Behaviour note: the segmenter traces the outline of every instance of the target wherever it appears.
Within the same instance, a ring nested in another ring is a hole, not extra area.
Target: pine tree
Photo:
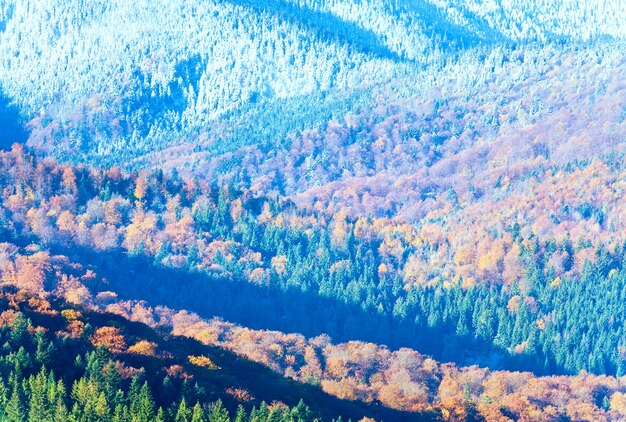
[[[56,421],[63,421],[68,420],[68,411],[66,406],[64,402],[61,398],[58,398],[56,403],[55,406],[53,415],[54,415],[53,419],[51,420]]]
[[[269,415],[269,410],[266,403],[263,401],[258,409],[254,408],[253,409],[250,414],[249,420],[253,422],[261,421],[265,421],[268,419]]]
[[[196,403],[192,410],[192,415],[191,422],[204,422],[206,421],[204,413],[199,403]]]
[[[78,404],[79,403],[74,403],[71,410],[69,419],[78,421],[79,420],[84,420],[83,415],[81,409]]]
[[[178,409],[175,416],[175,422],[191,422],[191,418],[192,414],[190,409],[187,406],[184,398],[183,398],[180,403],[178,407]]]
[[[303,421],[305,422],[313,420],[313,416],[311,411],[309,407],[305,404],[303,400],[301,399],[296,406],[292,409],[291,413],[292,419],[299,421]]]
[[[127,396],[129,406],[131,413],[137,406],[141,389],[138,377],[134,376],[131,380]]]
[[[66,403],[67,397],[67,393],[65,385],[61,379],[56,383],[56,389],[55,387],[56,392],[54,395],[56,399],[55,404],[55,408],[54,412],[55,416],[54,419],[55,421],[60,420],[65,420],[61,418],[64,414],[67,418],[68,412]]]
[[[9,396],[9,392],[5,384],[3,379],[0,376],[0,419],[2,419],[6,413],[6,409],[9,399],[8,394]]]
[[[247,419],[247,414],[243,406],[240,404],[237,409],[236,417],[235,418],[235,422],[247,422],[248,418]]]
[[[124,405],[120,404],[118,404],[115,408],[112,419],[113,422],[124,422],[128,420],[129,418],[128,411],[128,407]]]
[[[154,422],[165,422],[165,414],[163,408],[159,407],[156,416],[154,420]]]
[[[27,340],[29,336],[28,329],[31,325],[30,320],[26,319],[20,311],[16,316],[11,327],[10,339],[13,345],[17,347],[22,346]]]
[[[47,394],[47,376],[44,369],[42,369],[37,376],[30,376],[29,381],[30,397],[28,417],[28,422],[41,422],[47,420],[47,408],[48,404],[46,398]]]
[[[229,422],[230,420],[228,412],[223,406],[221,400],[216,401],[211,408],[209,415],[209,422]]]
[[[36,349],[35,358],[35,362],[40,365],[48,365],[51,356],[50,351],[51,351],[43,330],[37,330],[35,337]]]
[[[13,377],[14,381],[13,381],[11,398],[7,404],[6,411],[6,422],[24,422],[27,416],[26,409],[25,401],[19,381]]]
[[[20,346],[17,352],[14,357],[14,368],[13,368],[15,376],[22,378],[21,377],[24,369],[29,367],[31,363],[31,359],[24,346]]]
[[[100,393],[94,407],[94,412],[98,419],[99,420],[107,420],[110,415],[110,410],[104,392],[100,392]]]
[[[47,402],[50,407],[49,414],[53,414],[53,408],[56,403],[58,394],[57,385],[54,375],[52,371],[50,371],[47,378],[46,383],[46,398]]]
[[[131,405],[131,412],[135,420],[139,422],[152,422],[155,417],[155,405],[147,382],[144,383]]]

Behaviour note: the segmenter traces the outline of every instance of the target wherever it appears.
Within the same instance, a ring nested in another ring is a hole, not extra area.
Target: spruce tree
[[[209,422],[229,422],[230,420],[229,415],[227,409],[224,408],[221,400],[219,400],[213,404],[210,411],[209,416]]]
[[[37,376],[31,376],[29,379],[30,399],[29,403],[28,422],[41,422],[47,420],[47,406],[48,404],[46,398],[47,394],[47,376],[43,368]]]
[[[104,392],[100,392],[94,406],[94,412],[98,419],[99,420],[107,420],[110,416],[110,410]]]
[[[131,412],[134,418],[138,422],[152,422],[155,417],[155,405],[147,382],[144,383],[135,399],[135,403],[131,403]]]
[[[174,419],[175,421],[176,422],[191,422],[191,418],[192,414],[191,410],[187,407],[186,403],[184,398],[182,398],[179,405]]]
[[[206,422],[204,411],[203,412],[202,408],[199,403],[196,403],[192,410],[192,413],[191,422]]]
[[[22,388],[20,384],[20,381],[13,377],[11,397],[7,404],[6,411],[6,422],[25,422],[27,414],[26,411],[25,399],[22,392]]]
[[[236,417],[235,418],[235,422],[247,422],[248,418],[247,419],[247,414],[243,406],[240,404],[237,409]]]

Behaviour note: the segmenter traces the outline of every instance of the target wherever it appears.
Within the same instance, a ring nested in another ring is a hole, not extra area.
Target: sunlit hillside
[[[0,420],[265,421],[425,420],[460,421],[616,421],[626,419],[626,60],[626,10],[622,1],[540,0],[317,0],[139,1],[0,0],[0,391]]]

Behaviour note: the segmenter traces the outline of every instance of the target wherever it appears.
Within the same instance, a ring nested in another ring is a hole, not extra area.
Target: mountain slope
[[[95,276],[89,262],[75,262],[62,255],[49,256],[48,251],[34,251],[32,247],[22,248],[14,244],[2,242],[0,246],[3,262],[0,272],[0,336],[6,342],[0,357],[0,386],[9,385],[9,392],[0,387],[0,398],[8,399],[15,388],[15,377],[28,377],[46,370],[44,378],[52,371],[64,384],[59,404],[54,399],[50,405],[61,413],[60,407],[77,418],[88,418],[99,395],[103,395],[102,413],[96,420],[111,420],[114,412],[129,412],[123,406],[128,402],[131,413],[137,411],[132,396],[133,383],[148,383],[152,404],[152,418],[156,417],[158,407],[162,408],[165,420],[174,420],[185,400],[190,409],[198,402],[207,413],[218,400],[234,418],[239,406],[252,413],[270,406],[275,418],[289,418],[289,405],[293,407],[295,420],[333,420],[338,417],[358,419],[367,416],[382,420],[436,420],[436,413],[414,413],[393,411],[379,406],[341,400],[324,393],[315,387],[284,378],[267,368],[221,347],[203,345],[187,336],[171,335],[167,325],[161,324],[155,330],[140,322],[133,322],[117,314],[100,311],[93,302],[87,301],[80,305],[89,293],[83,283],[94,283]],[[33,413],[33,399],[30,390],[25,390],[24,414]],[[110,296],[100,295],[97,303],[116,310]],[[90,400],[75,392],[82,382],[88,384]],[[11,407],[3,405],[0,409],[0,417],[4,418]],[[302,398],[311,404],[311,408],[299,403]],[[51,420],[65,420],[57,415]],[[295,416],[295,409],[299,409],[300,416]]]
[[[610,35],[619,38],[624,16],[615,2],[604,2],[596,9],[576,3],[560,9],[551,2],[540,3],[537,15],[527,6],[516,8],[469,2],[454,6],[444,2],[417,1],[408,5],[390,1],[371,1],[188,2],[181,6],[169,1],[113,2],[23,1],[3,0],[0,4],[0,64],[0,85],[9,99],[18,105],[25,121],[35,118],[35,134],[30,144],[64,159],[90,159],[109,164],[126,162],[131,158],[181,143],[195,147],[203,132],[219,125],[220,118],[254,125],[249,131],[238,134],[234,147],[263,140],[275,145],[288,134],[317,126],[330,119],[343,117],[346,111],[377,101],[363,88],[380,85],[402,76],[417,92],[435,87],[432,76],[441,72],[443,63],[458,60],[457,53],[468,50],[481,57],[487,48],[528,40],[567,42]],[[234,141],[219,135],[215,142],[222,148]],[[569,33],[562,28],[582,28]]]
[[[1,283],[45,294],[50,291],[70,302],[95,307],[227,349],[268,366],[282,375],[313,385],[340,398],[382,405],[404,411],[459,415],[460,420],[476,413],[488,417],[515,415],[520,418],[548,412],[553,418],[569,416],[585,420],[624,415],[619,405],[624,389],[619,377],[624,373],[624,312],[621,306],[626,290],[622,243],[610,248],[581,237],[577,243],[532,235],[525,226],[506,228],[501,234],[492,228],[485,233],[499,238],[479,244],[477,257],[471,247],[460,249],[458,265],[483,272],[471,285],[469,278],[456,280],[440,272],[433,281],[420,278],[438,270],[437,248],[427,245],[438,237],[418,238],[412,225],[396,225],[387,220],[352,220],[339,213],[328,220],[324,212],[303,211],[289,201],[259,196],[252,191],[208,184],[175,174],[169,177],[158,171],[126,175],[116,168],[106,170],[60,165],[50,159],[38,160],[16,145],[11,152],[0,154],[2,194],[0,236],[10,242],[0,245]],[[502,282],[489,276],[500,273],[500,264],[519,279]],[[549,393],[554,387],[571,389],[564,402]],[[594,209],[580,207],[583,222],[598,218]],[[60,263],[72,270],[67,274],[49,270]],[[431,248],[430,262],[420,261]],[[371,412],[386,412],[374,406]]]
[[[43,119],[61,127],[55,131],[55,143],[50,149],[64,149],[98,155],[114,152],[120,154],[154,148],[176,135],[207,124],[216,117],[251,103],[301,97],[317,92],[346,90],[389,78],[402,69],[396,62],[398,57],[370,31],[331,14],[288,5],[265,7],[227,3],[187,3],[181,6],[169,1],[129,3],[125,2],[13,2],[4,0],[2,5],[4,30],[1,37],[2,65],[0,80],[7,95],[21,106],[24,116],[31,117],[44,111]],[[99,112],[95,122],[85,121],[82,115],[95,107]]]
[[[18,120],[27,121],[27,142],[0,153],[0,255],[0,280],[4,291],[25,310],[53,297],[81,306],[86,318],[146,323],[136,328],[185,353],[175,362],[224,366],[223,376],[209,371],[207,404],[219,398],[234,411],[231,383],[269,400],[284,398],[293,407],[301,396],[326,420],[339,414],[383,418],[440,417],[447,420],[619,420],[626,417],[626,310],[625,135],[626,131],[626,17],[619,1],[411,1],[371,0],[193,1],[180,5],[168,0],[92,2],[0,0],[0,122],[0,135],[23,136]],[[9,364],[0,372],[17,396],[30,394],[9,376],[16,351],[6,349]],[[100,338],[92,334],[73,346],[91,348]],[[232,356],[231,352],[271,368],[274,373]],[[147,362],[148,373],[164,371]],[[165,332],[198,340],[172,339]],[[163,405],[171,410],[178,396]]]
[[[583,41],[603,37],[623,39],[626,35],[623,23],[626,19],[626,13],[623,6],[619,0],[602,0],[594,2],[575,0],[502,1],[486,0],[463,0],[459,1],[441,0],[430,0],[430,2],[445,11],[451,20],[460,24],[470,24],[478,18],[507,38],[513,40],[532,40],[544,42],[551,40],[566,41],[570,40]]]

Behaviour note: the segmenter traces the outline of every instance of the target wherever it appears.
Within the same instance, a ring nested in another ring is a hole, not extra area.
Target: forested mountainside
[[[0,419],[15,420],[352,420],[626,420],[626,219],[624,215],[626,115],[626,10],[619,0],[448,1],[430,0],[129,1],[0,0],[0,183]]]
[[[226,186],[221,187],[159,171],[128,175],[115,168],[106,171],[61,165],[49,159],[37,160],[17,146],[1,156],[3,233],[2,283],[45,296],[51,294],[70,303],[114,313],[156,327],[169,327],[174,334],[190,336],[206,344],[225,348],[270,367],[282,375],[316,386],[339,398],[377,403],[400,410],[419,412],[420,417],[467,418],[477,415],[490,419],[502,414],[529,417],[619,418],[625,389],[620,378],[624,372],[624,302],[623,245],[613,248],[526,238],[519,232],[510,233],[523,274],[520,282],[500,283],[483,280],[473,286],[446,280],[423,285],[397,270],[412,234],[406,229],[343,218],[326,221],[323,212],[307,212],[286,201],[262,197]],[[557,255],[581,253],[589,248],[582,270],[556,276],[551,262]],[[72,274],[51,271],[65,256],[79,264]],[[569,390],[567,396],[553,395],[556,388]]]
[[[121,421],[130,420],[150,422],[157,421],[203,421],[256,420],[301,421],[314,420],[314,413],[302,402],[291,408],[277,401],[269,405],[263,402],[248,413],[241,403],[232,415],[219,399],[208,406],[202,406],[200,402],[220,395],[231,401],[256,401],[246,389],[218,385],[222,380],[233,381],[207,356],[189,354],[199,346],[177,341],[173,353],[167,350],[174,342],[124,319],[107,314],[85,313],[57,302],[51,303],[43,297],[30,295],[22,290],[18,293],[2,294],[1,332],[3,347],[0,356],[0,419],[10,421]],[[126,343],[138,336],[152,340],[141,339],[130,345]],[[209,374],[218,371],[219,376]]]
[[[281,139],[303,130],[319,128],[360,108],[376,109],[381,99],[392,108],[399,94],[421,100],[426,94],[437,102],[447,99],[444,91],[450,76],[467,89],[477,82],[476,74],[492,75],[482,62],[494,49],[506,58],[519,43],[542,41],[546,44],[622,38],[625,17],[618,1],[602,1],[597,8],[582,1],[519,2],[502,6],[495,2],[450,2],[421,0],[407,3],[381,0],[355,1],[266,1],[188,2],[181,4],[165,0],[132,2],[116,1],[79,2],[66,0],[34,1],[3,0],[0,4],[0,77],[3,94],[20,106],[22,117],[34,127],[30,144],[62,158],[98,161],[101,165],[120,164],[171,145],[188,145],[193,152],[207,150],[206,143],[231,150],[250,144],[266,143],[269,149],[282,145]],[[392,79],[404,81],[390,92],[380,92]],[[553,49],[544,52],[553,58]],[[525,78],[541,77],[526,73]]]
[[[433,4],[443,9],[453,22],[462,25],[471,23],[471,17],[481,19],[491,28],[509,39],[542,41],[559,40],[587,40],[600,37],[619,38],[626,36],[626,30],[622,24],[626,18],[626,13],[620,0],[612,0],[593,2],[586,2],[575,0],[502,1],[492,0],[432,0]]]
[[[12,421],[158,421],[286,421],[359,420],[367,416],[382,420],[440,420],[438,413],[430,409],[415,413],[394,411],[378,405],[342,400],[321,391],[315,387],[284,378],[245,355],[230,344],[208,343],[204,334],[197,335],[197,342],[191,334],[203,327],[195,316],[185,311],[177,312],[162,306],[153,309],[140,304],[130,308],[134,313],[132,318],[124,312],[130,302],[119,301],[113,291],[96,291],[109,283],[93,271],[98,268],[87,260],[77,260],[28,241],[36,239],[27,236],[1,243],[0,296],[0,334],[3,345],[0,354],[0,419]],[[255,345],[248,339],[247,348]],[[310,408],[302,400],[312,403]],[[242,329],[231,326],[233,331]]]

